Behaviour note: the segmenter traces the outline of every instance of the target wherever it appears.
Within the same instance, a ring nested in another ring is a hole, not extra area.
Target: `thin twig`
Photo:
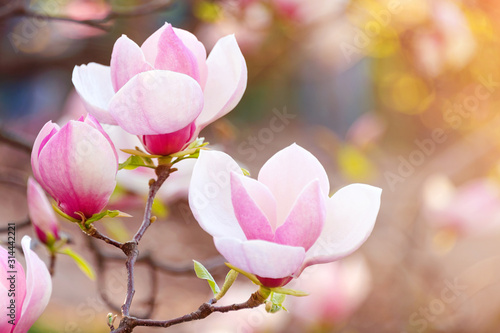
[[[131,241],[123,244],[122,250],[127,256],[126,266],[127,270],[127,294],[124,302],[122,306],[122,314],[124,317],[129,316],[132,300],[135,293],[134,284],[134,266],[139,254],[138,243],[153,221],[154,221],[151,216],[152,205],[157,192],[170,174],[170,165],[159,165],[155,170],[157,176],[157,180],[150,180],[150,188],[148,198],[145,209],[144,217],[141,226]]]
[[[147,264],[149,265],[150,285],[150,294],[146,302],[148,306],[148,308],[144,316],[142,316],[146,319],[152,318],[151,317],[155,308],[156,302],[156,297],[158,293],[158,279],[157,268],[151,261]]]
[[[146,253],[139,255],[136,261],[138,263],[145,263],[151,266],[154,266],[157,270],[167,274],[178,275],[182,275],[188,273],[194,272],[194,267],[192,262],[184,263],[180,264],[168,263],[164,263],[154,258],[150,252],[146,252]],[[201,261],[205,267],[209,270],[224,266],[225,260],[221,255],[217,255],[215,256]],[[100,255],[103,259],[115,261],[121,261],[124,259],[123,255],[120,255],[103,251],[100,251]]]
[[[189,314],[176,318],[164,321],[145,319],[141,319],[133,317],[124,317],[120,323],[119,327],[110,333],[131,333],[135,327],[139,326],[158,327],[166,328],[178,324],[203,319],[215,312],[219,312],[223,313],[237,310],[254,308],[264,304],[267,297],[261,294],[260,289],[257,292],[253,293],[247,301],[243,303],[229,305],[227,306],[216,306],[212,305],[217,301],[213,298],[208,302],[203,304],[195,311]]]
[[[98,246],[92,237],[87,237],[88,246],[94,254],[95,259],[97,266],[97,281],[98,291],[102,300],[115,312],[120,312],[120,306],[116,305],[109,299],[108,295],[105,291],[105,282],[106,278],[105,274],[106,272],[104,256],[102,256],[102,253],[98,247]],[[123,260],[123,256],[121,259]]]
[[[158,191],[164,182],[169,176],[171,171],[170,169],[170,165],[159,165],[155,170],[157,177],[156,181],[152,180],[150,183],[150,189],[147,203],[145,208],[145,212],[142,224],[136,234],[134,235],[133,240],[137,243],[139,242],[146,231],[152,223],[151,214],[152,207],[155,196]]]
[[[26,219],[20,222],[14,222],[16,231],[25,227],[29,226],[31,223],[30,219],[28,218],[26,218]],[[8,225],[4,227],[0,227],[0,233],[4,233],[8,232],[10,227]]]
[[[103,241],[120,249],[123,249],[124,243],[119,242],[101,233],[91,224],[88,229],[84,231],[86,234],[97,239],[103,240]]]
[[[5,131],[2,129],[0,129],[0,141],[5,143],[15,148],[17,148],[31,154],[32,150],[32,143],[29,142],[23,138],[15,134]]]
[[[56,255],[53,251],[52,253],[51,251],[50,256],[49,272],[51,276],[54,276],[55,271]]]

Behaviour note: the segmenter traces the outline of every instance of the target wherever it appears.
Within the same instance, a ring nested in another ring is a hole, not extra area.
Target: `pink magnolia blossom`
[[[40,185],[31,177],[28,180],[27,198],[29,217],[37,235],[41,242],[47,245],[50,240],[58,240],[59,238],[58,230],[59,230],[57,219],[49,201]]]
[[[436,0],[431,2],[429,13],[429,18],[433,23],[430,29],[428,23],[414,33],[413,51],[415,55],[417,66],[426,74],[432,77],[436,77],[448,69],[459,70],[468,64],[472,59],[477,49],[477,44],[466,15],[459,5],[453,1],[445,0]]]
[[[93,116],[89,115],[85,117],[81,117],[78,121],[70,121],[61,128],[50,121],[42,128],[35,141],[31,158],[32,167],[35,178],[40,184],[57,202],[61,210],[73,218],[81,219],[79,213],[87,217],[100,212],[106,205],[116,185],[115,179],[118,167],[118,157],[112,142],[101,126]]]
[[[438,228],[457,232],[463,235],[484,233],[500,227],[500,186],[490,179],[484,178],[475,179],[457,187],[445,176],[441,175],[434,175],[425,181],[423,192],[424,215],[429,222]]]
[[[21,264],[15,258],[14,269],[11,268],[8,263],[9,254],[5,248],[0,247],[0,306],[2,309],[3,317],[0,321],[0,332],[5,333],[26,333],[42,313],[49,302],[52,290],[52,283],[50,275],[45,265],[36,254],[30,248],[30,244],[31,240],[29,236],[24,236],[21,243],[26,261],[26,274]],[[16,271],[15,278],[15,288],[11,288],[11,282],[8,278],[14,275],[9,271]],[[15,295],[11,298],[8,294],[10,289],[15,289]],[[15,299],[15,311],[11,311],[9,307],[12,303]]]
[[[204,46],[194,35],[187,31],[174,28],[169,24],[165,24],[145,41],[141,47],[124,35],[117,40],[114,46],[109,67],[93,63],[75,67],[72,79],[76,89],[84,101],[88,112],[94,115],[101,122],[120,126],[131,134],[138,135],[148,151],[153,154],[167,155],[178,151],[195,138],[204,127],[231,111],[240,100],[246,87],[247,77],[246,64],[233,34],[219,39],[208,57]]]
[[[277,153],[266,162],[260,171],[257,180],[245,177],[236,162],[225,153],[213,151],[202,151],[193,172],[189,196],[189,203],[195,217],[203,229],[213,236],[216,248],[231,264],[245,271],[255,274],[263,285],[270,287],[282,286],[301,273],[306,266],[334,261],[346,256],[362,245],[372,231],[380,205],[381,189],[363,184],[352,184],[341,189],[329,198],[330,185],[326,172],[318,160],[309,152],[294,143]]]

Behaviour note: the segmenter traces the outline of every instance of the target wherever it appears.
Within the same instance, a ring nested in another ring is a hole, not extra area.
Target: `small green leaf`
[[[283,303],[286,297],[286,295],[274,292],[271,292],[270,299],[270,301],[266,302],[266,306],[265,308],[268,313],[275,313],[281,310],[282,309],[286,311],[287,311],[285,307],[284,307],[282,303]]]
[[[241,168],[242,171],[245,176],[250,176],[250,172],[246,169],[245,168]]]
[[[236,279],[239,273],[236,271],[232,269],[231,269],[226,276],[225,281],[222,287],[220,292],[217,294],[215,298],[218,300],[220,300],[226,293],[232,285]]]
[[[115,217],[130,217],[132,216],[128,214],[117,210],[107,210],[100,213],[95,214],[91,217],[89,219],[85,220],[85,224],[87,227],[92,223],[102,219],[106,217],[114,218]]]
[[[273,292],[271,296],[271,301],[275,304],[281,305],[284,301],[286,297],[286,295],[285,294],[281,294],[276,292]]]
[[[270,288],[274,293],[278,293],[280,294],[293,296],[300,297],[308,296],[310,294],[305,292],[292,289],[278,287],[276,288]]]
[[[79,255],[72,250],[71,248],[67,247],[66,248],[59,250],[58,253],[64,254],[70,256],[75,262],[82,272],[88,276],[91,280],[95,280],[96,275],[93,269],[89,263]]]
[[[74,218],[68,215],[61,210],[60,209],[59,207],[53,204],[52,206],[55,212],[64,218],[72,222],[80,222],[80,220]]]
[[[204,142],[205,137],[198,137],[198,138],[188,145],[187,149],[203,147],[209,144],[207,143],[209,142]]]
[[[131,170],[135,169],[139,167],[145,167],[154,168],[156,167],[151,159],[152,158],[138,156],[136,155],[132,155],[124,162],[119,164],[119,170],[125,169],[127,170]]]
[[[149,154],[137,149],[119,149],[122,151],[129,154],[142,157],[151,158],[155,158],[162,157],[162,155],[155,155]]]
[[[225,265],[241,274],[245,276],[253,282],[254,284],[262,286],[262,285],[258,279],[255,275],[247,272],[230,264],[231,263],[225,263]]]
[[[220,289],[212,276],[206,268],[199,262],[195,260],[193,260],[194,264],[194,269],[197,277],[201,279],[207,280],[214,295],[214,296],[218,294],[220,291]]]

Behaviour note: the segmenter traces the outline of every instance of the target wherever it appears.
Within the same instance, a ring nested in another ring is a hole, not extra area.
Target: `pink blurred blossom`
[[[39,238],[42,243],[49,245],[49,241],[58,240],[59,238],[59,227],[57,219],[50,203],[40,185],[31,177],[28,180],[28,187],[27,194],[28,210],[30,219],[38,238]]]
[[[431,224],[441,229],[449,229],[462,234],[484,233],[496,228],[500,227],[500,186],[492,180],[485,178],[481,178],[470,181],[456,188],[446,176],[436,175],[427,180],[425,184],[423,193],[424,207],[424,215]]]
[[[432,28],[422,28],[416,31],[414,46],[414,50],[418,65],[428,76],[437,76],[447,69],[462,69],[472,58],[476,49],[476,42],[465,16],[461,9],[454,2],[447,0],[437,0],[432,2],[430,13],[430,19],[433,24]]]

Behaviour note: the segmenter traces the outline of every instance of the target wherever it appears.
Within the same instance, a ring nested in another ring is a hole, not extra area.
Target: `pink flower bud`
[[[173,28],[170,24],[166,24],[145,41],[141,47],[124,35],[115,42],[109,67],[93,63],[75,67],[72,80],[77,91],[84,101],[87,111],[104,123],[118,125],[131,134],[138,135],[148,151],[154,154],[167,155],[181,150],[196,138],[204,127],[223,116],[233,109],[242,97],[247,81],[247,70],[245,61],[233,35],[221,38],[216,44],[207,59],[205,47],[194,35],[187,31]]]
[[[49,121],[42,129],[36,138],[32,152],[31,161],[34,177],[39,183],[57,202],[61,210],[73,218],[80,219],[82,214],[86,217],[90,217],[94,214],[99,213],[106,205],[116,185],[115,179],[118,167],[118,157],[112,142],[101,126],[93,116],[89,115],[76,121],[70,121],[61,128],[57,125]]]
[[[6,249],[0,246],[0,287],[5,293],[0,299],[4,311],[7,311],[7,315],[0,321],[0,332],[5,333],[26,333],[29,329],[43,312],[49,301],[52,290],[52,283],[50,275],[45,265],[36,254],[30,248],[30,244],[31,240],[29,236],[24,236],[21,243],[26,261],[26,274],[20,263],[14,259],[14,263],[8,262],[9,254]],[[9,300],[9,289],[15,291]],[[16,310],[11,310],[9,306],[14,308]],[[17,273],[9,273],[14,270]]]
[[[371,233],[379,210],[381,189],[363,184],[353,184],[340,189],[332,197],[328,196],[330,190],[328,177],[320,162],[309,152],[294,143],[271,157],[261,169],[257,181],[245,176],[234,160],[225,153],[214,151],[202,151],[194,169],[189,194],[189,203],[195,217],[203,229],[214,237],[214,243],[220,253],[234,266],[256,275],[264,286],[271,287],[283,286],[299,275],[307,266],[335,261],[348,255],[361,246]]]
[[[50,245],[48,242],[59,239],[58,228],[59,230],[57,219],[49,201],[40,185],[31,177],[28,180],[27,198],[28,206],[28,210],[31,222],[40,241],[46,244]]]

